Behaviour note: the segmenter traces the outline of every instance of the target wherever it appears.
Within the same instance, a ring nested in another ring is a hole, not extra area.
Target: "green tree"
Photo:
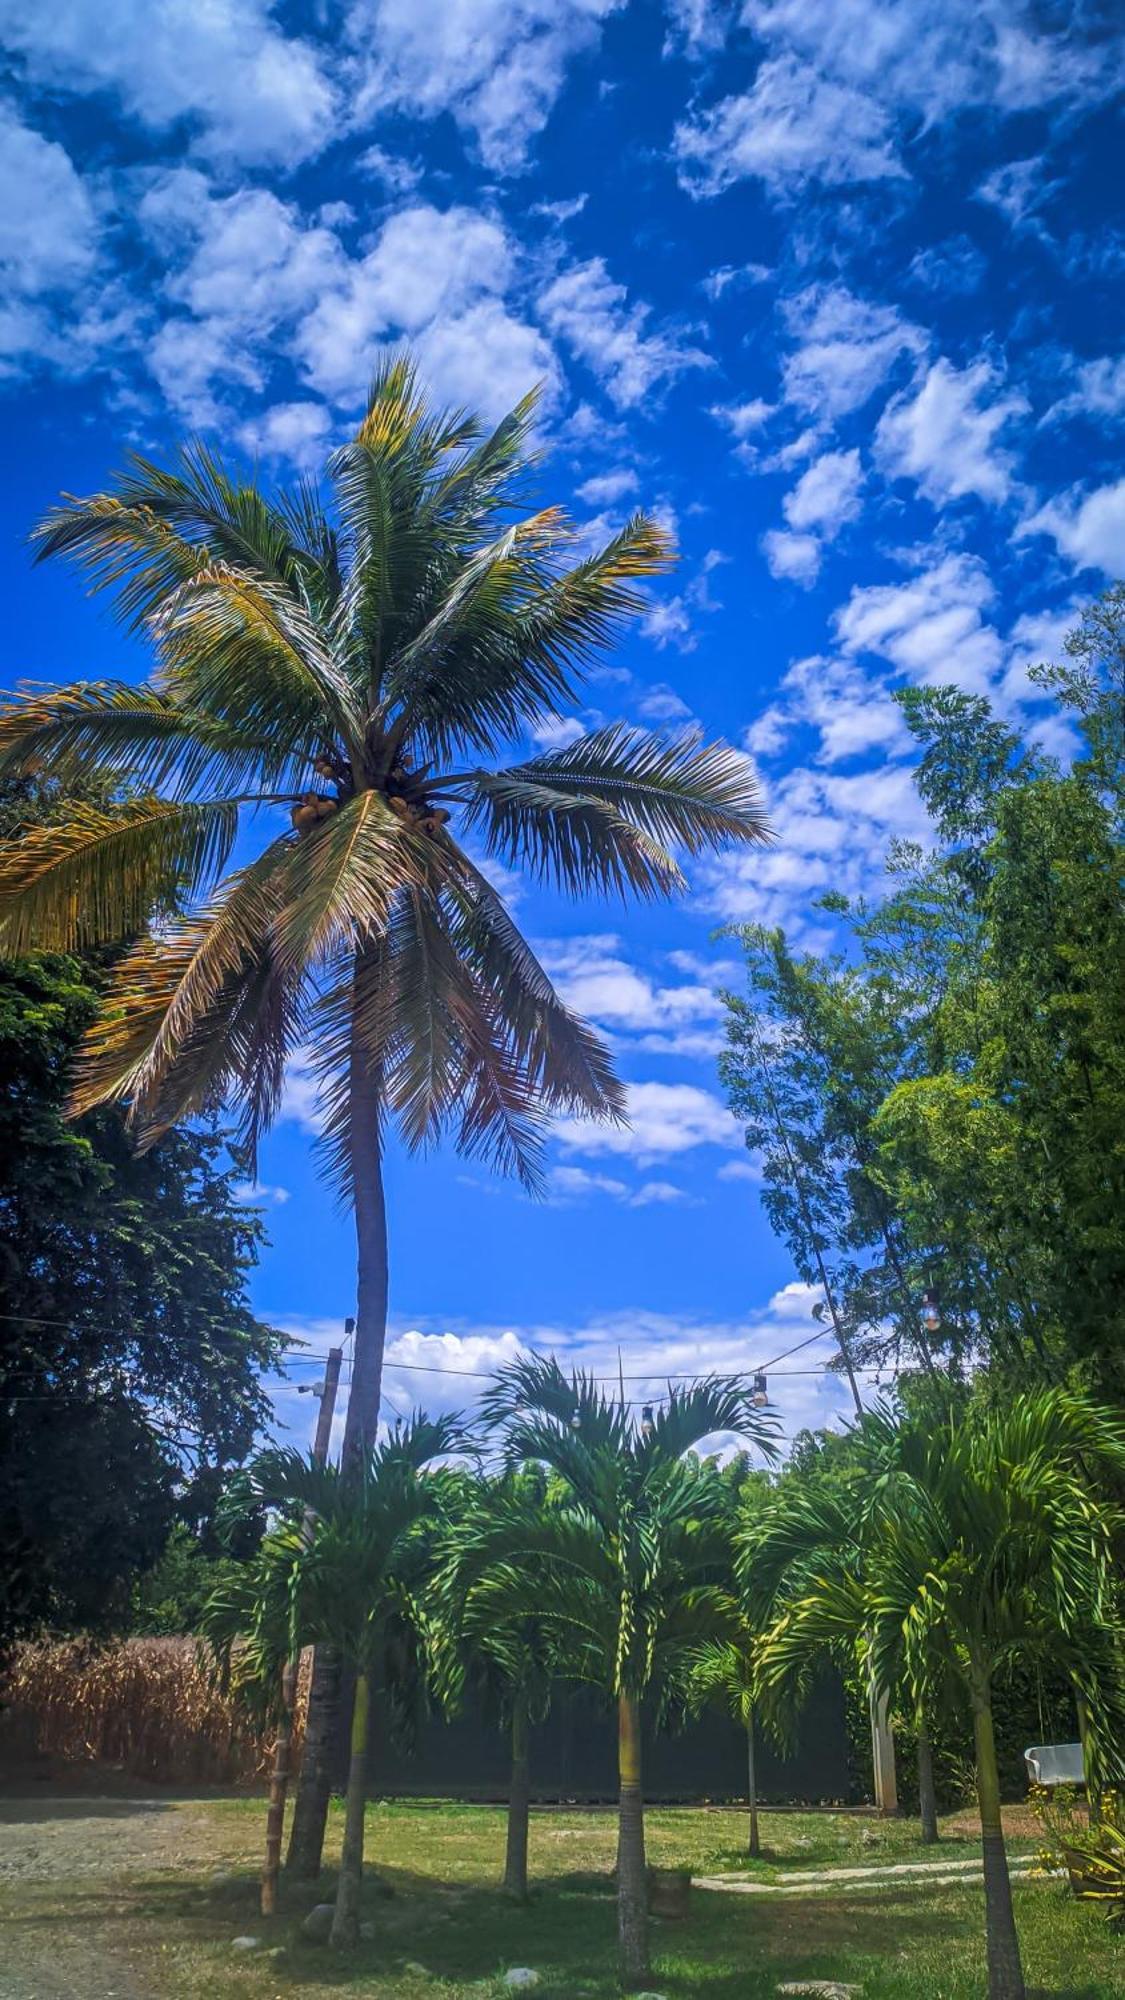
[[[1114,1413],[1061,1390],[1042,1390],[992,1407],[981,1398],[942,1420],[932,1405],[911,1419],[887,1408],[868,1414],[856,1429],[866,1497],[858,1514],[843,1521],[821,1493],[792,1481],[783,1504],[748,1534],[744,1558],[748,1573],[784,1571],[797,1559],[802,1575],[758,1650],[760,1682],[774,1691],[798,1684],[821,1648],[848,1642],[870,1653],[881,1686],[904,1685],[922,1710],[956,1687],[972,1716],[984,1861],[989,2000],[1023,2000],[1024,1987],[1001,1818],[993,1717],[994,1684],[1009,1663],[1038,1655],[1065,1663],[1090,1720],[1095,1762],[1102,1772],[1120,1765],[1125,1709],[1119,1594],[1113,1555],[1123,1517],[1094,1481],[1125,1472],[1125,1427]]]
[[[359,1929],[370,1754],[369,1725],[372,1693],[380,1691],[399,1720],[413,1720],[423,1696],[435,1641],[427,1602],[445,1517],[444,1501],[460,1493],[460,1477],[433,1465],[460,1447],[463,1435],[456,1419],[431,1420],[420,1415],[399,1424],[360,1461],[341,1471],[290,1451],[266,1452],[250,1467],[241,1487],[254,1508],[268,1506],[281,1516],[244,1572],[217,1592],[207,1620],[212,1638],[229,1643],[238,1634],[243,1681],[275,1702],[283,1660],[310,1643],[325,1642],[356,1676],[345,1808],[345,1828],[331,1939],[338,1947],[355,1944]]]
[[[128,1622],[131,1586],[159,1557],[175,1521],[206,1530],[226,1471],[245,1457],[270,1412],[259,1374],[277,1358],[283,1341],[250,1310],[246,1287],[264,1235],[259,1219],[235,1199],[241,1170],[216,1129],[172,1127],[149,1153],[138,1157],[118,1111],[106,1107],[71,1123],[65,1115],[68,1068],[78,1043],[99,1019],[101,977],[96,968],[65,955],[0,963],[0,1258],[5,1315],[0,1343],[0,1532],[5,1550],[0,1605],[0,1640],[39,1621],[93,1627]]]
[[[0,769],[119,775],[146,792],[117,813],[77,806],[60,825],[33,829],[0,861],[0,938],[9,951],[68,948],[142,933],[154,905],[174,901],[186,914],[130,948],[114,971],[113,1000],[86,1039],[73,1106],[123,1100],[142,1144],[218,1096],[237,1100],[250,1153],[278,1108],[286,1061],[298,1046],[312,1049],[326,1104],[327,1165],[354,1208],[357,1239],[356,1332],[344,1456],[360,1458],[376,1436],[389,1284],[382,1151],[392,1125],[413,1150],[450,1131],[459,1148],[536,1182],[544,1113],[620,1118],[624,1100],[604,1046],[563,1004],[490,880],[477,852],[576,895],[668,896],[685,882],[674,853],[765,837],[760,798],[744,757],[692,734],[667,743],[620,725],[497,768],[490,761],[576,699],[583,670],[643,602],[637,585],[670,561],[663,531],[639,513],[599,552],[579,557],[576,532],[557,508],[525,513],[533,397],[482,440],[474,420],[428,409],[406,362],[383,367],[357,434],[330,459],[331,500],[307,485],[275,498],[229,474],[203,446],[186,447],[169,471],[138,458],[109,491],[56,508],[39,529],[40,553],[73,557],[154,645],[158,673],[144,688],[110,682],[28,694],[0,718]],[[298,1807],[302,1866],[316,1872],[327,1800],[323,1763],[307,1752]],[[259,851],[225,874],[241,829]]]
[[[747,1629],[738,1639],[718,1638],[705,1643],[692,1663],[687,1696],[693,1708],[700,1709],[709,1704],[723,1710],[745,1734],[747,1758],[748,1854],[755,1859],[761,1854],[756,1765],[755,1718],[758,1696],[754,1653],[755,1635]]]
[[[547,1483],[538,1465],[509,1472],[500,1481],[482,1477],[465,1492],[463,1506],[453,1512],[447,1534],[442,1581],[442,1611],[454,1664],[449,1705],[456,1705],[466,1684],[482,1698],[486,1713],[499,1717],[509,1734],[511,1758],[503,1881],[506,1892],[520,1902],[527,1900],[532,1730],[549,1712],[554,1680],[565,1667],[565,1653],[559,1653],[558,1636],[531,1606],[509,1607],[499,1616],[490,1589],[477,1587],[476,1557],[482,1538],[488,1542],[494,1528],[510,1518],[512,1509],[547,1507]]]
[[[510,1364],[482,1401],[485,1422],[498,1434],[510,1463],[544,1465],[559,1483],[558,1503],[542,1507],[514,1495],[476,1535],[474,1587],[482,1616],[490,1605],[497,1619],[533,1613],[557,1632],[569,1673],[598,1687],[617,1707],[619,1779],[618,1918],[620,1971],[625,1986],[644,1984],[649,1972],[641,1744],[642,1706],[666,1689],[679,1690],[700,1642],[738,1629],[738,1613],[731,1586],[725,1488],[713,1467],[694,1456],[695,1447],[714,1432],[735,1430],[772,1456],[774,1421],[753,1405],[747,1387],[716,1377],[682,1390],[675,1387],[653,1417],[638,1423],[583,1375],[567,1378],[554,1361],[536,1357]]]

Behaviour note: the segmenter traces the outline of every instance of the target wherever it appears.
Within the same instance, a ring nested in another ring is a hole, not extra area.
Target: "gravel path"
[[[148,1975],[136,1968],[120,1944],[122,1906],[113,1904],[113,1886],[117,1878],[158,1875],[169,1870],[199,1873],[208,1867],[213,1832],[204,1814],[190,1803],[95,1797],[57,1798],[0,1799],[0,1995],[3,2000],[158,2000]],[[104,1918],[116,1919],[113,1944],[104,1933]],[[59,1917],[60,1890],[74,1918]],[[96,1879],[97,1897],[88,1895]]]

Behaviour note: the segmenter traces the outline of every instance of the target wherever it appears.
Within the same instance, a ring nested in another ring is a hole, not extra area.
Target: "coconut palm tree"
[[[358,1939],[369,1757],[369,1722],[372,1692],[379,1684],[393,1711],[416,1713],[426,1685],[435,1638],[428,1602],[437,1550],[449,1503],[456,1505],[464,1491],[460,1476],[432,1465],[464,1443],[456,1418],[432,1420],[420,1415],[398,1424],[364,1459],[344,1472],[292,1451],[270,1450],[253,1463],[244,1486],[257,1510],[266,1505],[282,1516],[265,1538],[239,1590],[225,1581],[207,1620],[211,1635],[229,1639],[242,1609],[244,1645],[233,1653],[243,1677],[276,1688],[282,1659],[308,1644],[325,1643],[356,1676],[343,1845],[330,1942],[348,1946]],[[288,1629],[280,1633],[276,1607],[283,1602],[289,1607]]]
[[[325,1163],[356,1216],[357,1322],[344,1456],[361,1459],[376,1437],[389,1287],[382,1156],[390,1128],[414,1151],[449,1133],[457,1146],[537,1185],[545,1113],[620,1119],[625,1101],[604,1045],[563,1004],[492,881],[495,862],[576,895],[668,896],[684,886],[677,853],[766,837],[762,806],[747,760],[727,747],[607,725],[559,749],[525,753],[537,733],[576,703],[583,672],[644,601],[637,586],[669,565],[666,535],[643,513],[589,555],[560,509],[526,511],[534,396],[484,438],[473,418],[431,410],[401,358],[380,369],[359,431],[328,460],[329,492],[305,483],[275,495],[232,473],[202,444],[187,445],[168,468],[137,457],[107,491],[59,505],[37,529],[39,555],[73,558],[155,650],[154,679],[29,690],[0,713],[0,771],[129,780],[130,797],[116,809],[87,804],[7,845],[0,860],[0,950],[60,949],[129,940],[74,1079],[73,1111],[121,1100],[141,1145],[206,1103],[237,1101],[250,1154],[280,1108],[288,1065],[302,1056],[319,1084]],[[304,1872],[316,1872],[328,1796],[322,1745],[331,1733],[318,1670],[298,1808]]]
[[[558,1500],[550,1506],[531,1504],[515,1493],[476,1534],[475,1552],[465,1549],[464,1566],[474,1568],[478,1616],[505,1617],[531,1611],[556,1632],[569,1674],[595,1684],[617,1707],[619,1784],[618,1919],[620,1970],[625,1986],[644,1984],[649,1968],[641,1751],[641,1705],[664,1687],[681,1688],[688,1661],[703,1640],[737,1627],[724,1514],[728,1498],[714,1467],[693,1456],[694,1447],[714,1432],[737,1430],[772,1456],[773,1420],[753,1405],[749,1385],[716,1377],[670,1392],[662,1408],[639,1423],[584,1375],[566,1376],[554,1360],[530,1356],[509,1365],[482,1400],[483,1420],[499,1436],[510,1464],[543,1464],[558,1481]]]
[[[1113,1553],[1124,1519],[1092,1483],[1101,1472],[1119,1481],[1125,1470],[1125,1426],[1117,1414],[1061,1389],[1020,1396],[993,1410],[981,1401],[945,1418],[932,1409],[907,1418],[885,1405],[856,1426],[867,1491],[861,1518],[842,1538],[821,1494],[804,1494],[796,1479],[775,1512],[749,1530],[744,1561],[768,1573],[799,1556],[804,1579],[762,1641],[757,1658],[763,1688],[782,1689],[804,1674],[819,1648],[848,1641],[871,1656],[879,1686],[905,1686],[920,1711],[949,1687],[959,1688],[972,1720],[984,1866],[989,2000],[1022,2000],[1025,1992],[1002,1826],[992,1707],[995,1677],[1013,1660],[1045,1655],[1065,1665],[1086,1707],[1101,1768],[1117,1763],[1125,1736],[1125,1677]]]

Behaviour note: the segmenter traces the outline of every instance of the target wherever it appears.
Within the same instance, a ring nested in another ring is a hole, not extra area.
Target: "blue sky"
[[[61,570],[32,572],[23,537],[56,493],[97,488],[129,445],[157,454],[187,431],[203,431],[279,480],[316,464],[354,418],[378,353],[408,338],[435,395],[497,416],[536,379],[545,383],[543,486],[598,537],[640,501],[675,528],[682,560],[576,715],[556,718],[550,739],[618,715],[671,728],[695,718],[759,760],[779,843],[696,866],[686,903],[654,912],[559,905],[511,878],[511,896],[566,991],[609,1035],[631,1089],[632,1133],[562,1128],[552,1147],[551,1199],[539,1207],[450,1155],[391,1161],[393,1405],[452,1406],[522,1340],[607,1371],[643,1377],[758,1363],[808,1337],[811,1303],[761,1216],[753,1168],[716,1090],[717,984],[738,981],[736,954],[712,934],[724,922],[761,917],[815,942],[819,889],[877,890],[887,840],[920,830],[893,685],[949,679],[982,692],[1062,752],[1068,747],[1025,675],[1120,564],[1125,525],[1120,92],[1124,41],[1114,0],[666,0],[335,0],[315,8],[253,0],[56,0],[47,8],[0,0],[5,85],[0,108],[0,365],[9,449],[0,512],[7,631],[5,681],[145,673],[145,656]],[[353,1304],[351,1236],[311,1160],[316,1111],[299,1065],[260,1170],[272,1241],[254,1285],[258,1308],[323,1349]],[[788,1433],[845,1406],[834,1377],[775,1374],[773,1388]],[[301,1435],[311,1412],[288,1388],[279,1405]]]

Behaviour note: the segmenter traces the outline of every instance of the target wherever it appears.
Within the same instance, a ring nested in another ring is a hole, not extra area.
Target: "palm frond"
[[[187,803],[144,798],[110,810],[76,804],[66,821],[32,827],[22,838],[0,847],[0,942],[11,956],[30,950],[67,951],[120,940],[143,930],[154,914],[205,893],[228,859],[238,828],[239,802],[236,798]]]
[[[0,713],[0,774],[33,772],[46,762],[63,785],[103,773],[115,780],[128,779],[134,788],[159,790],[170,784],[176,797],[208,785],[222,791],[293,786],[301,772],[300,761],[266,734],[252,736],[239,728],[176,702],[150,688],[112,681],[49,689],[26,685]]]

